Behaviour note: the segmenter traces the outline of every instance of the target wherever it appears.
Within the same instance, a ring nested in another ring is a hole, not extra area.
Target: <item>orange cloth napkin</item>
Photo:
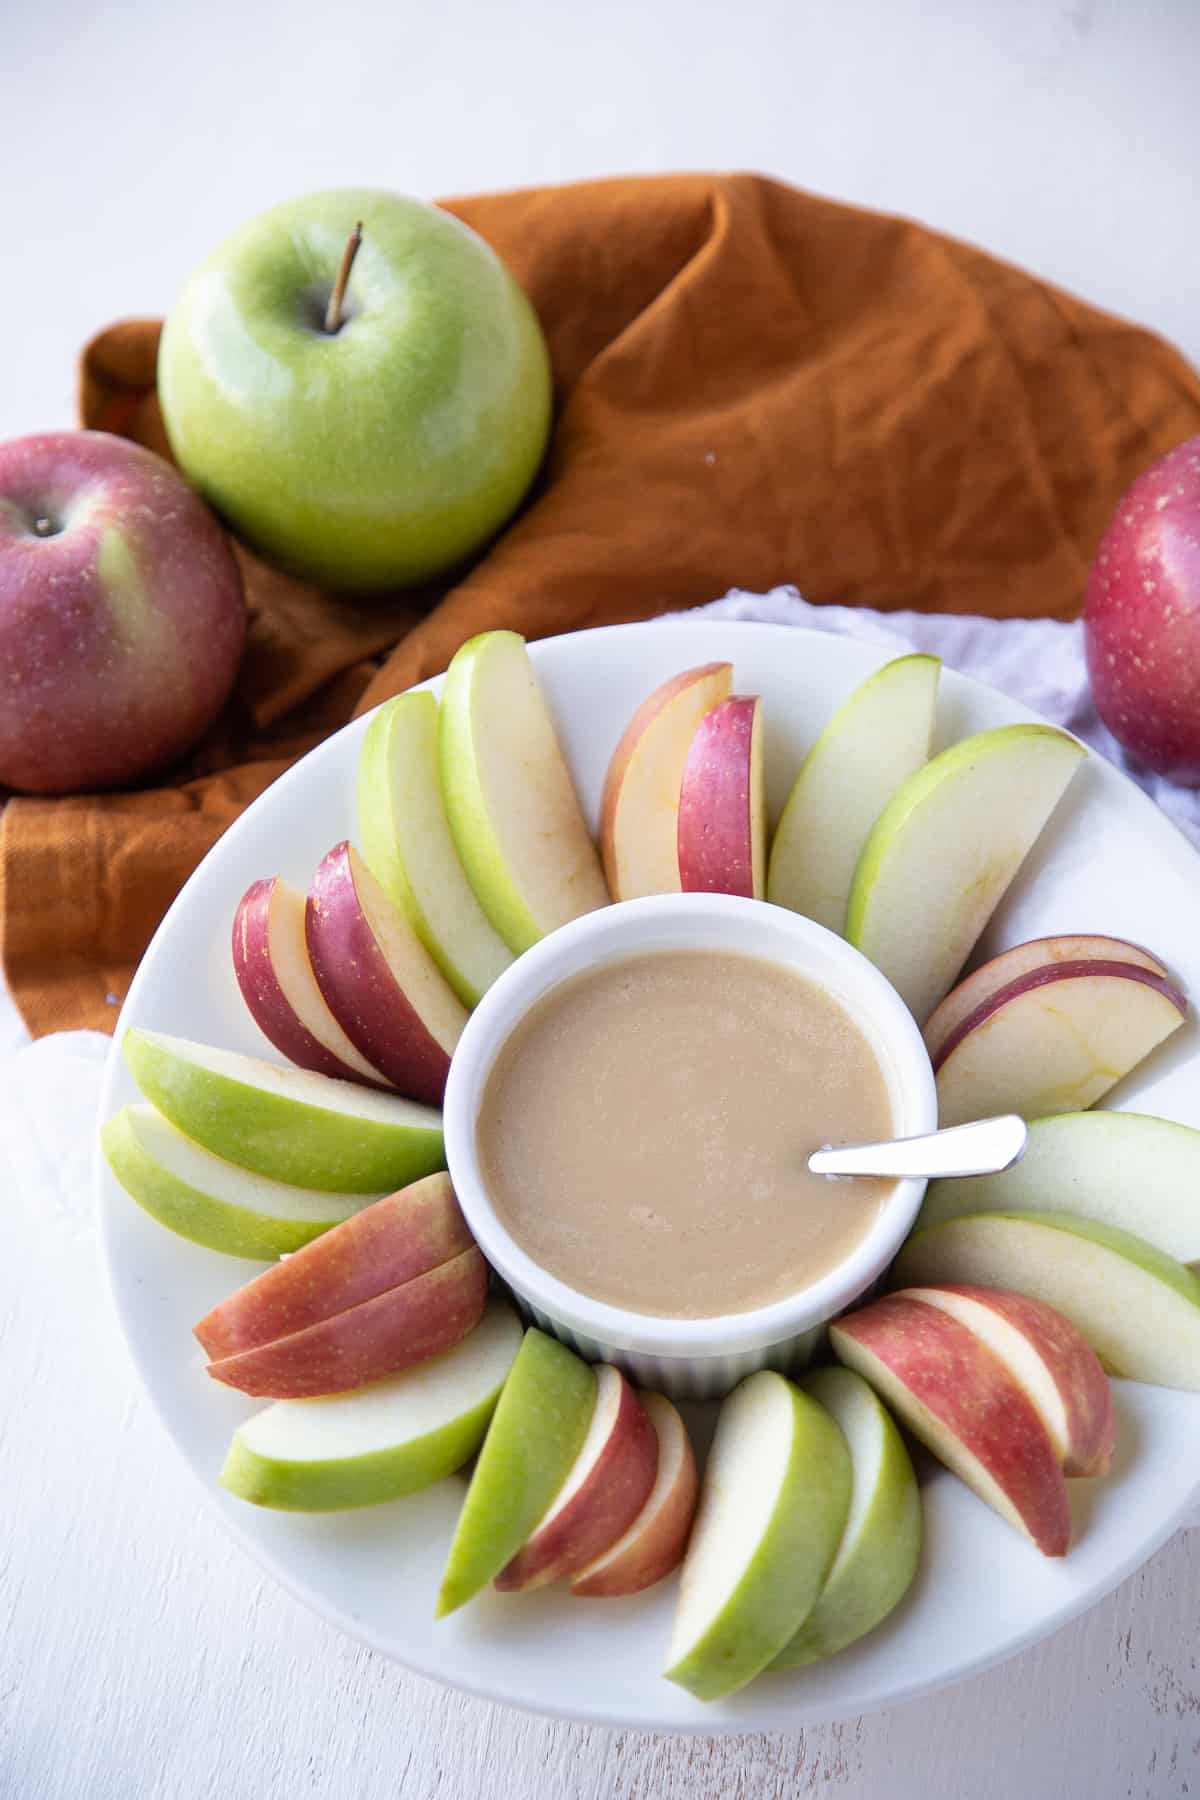
[[[827,202],[758,176],[693,176],[619,180],[474,198],[448,205],[494,245],[532,297],[549,339],[556,382],[556,425],[547,466],[522,514],[457,585],[368,602],[333,599],[242,556],[250,613],[249,646],[234,702],[188,763],[146,792],[9,802],[0,836],[0,924],[6,977],[30,1031],[111,1026],[141,952],[176,890],[230,821],[294,758],[358,711],[444,668],[459,643],[482,628],[512,626],[530,638],[702,604],[735,585],[758,590],[793,581],[809,600],[1011,617],[1076,615],[1092,551],[1122,489],[1152,459],[1200,428],[1200,378],[1168,345],[992,258],[907,222]],[[166,449],[154,391],[158,322],[130,320],[101,333],[83,352],[81,422]]]

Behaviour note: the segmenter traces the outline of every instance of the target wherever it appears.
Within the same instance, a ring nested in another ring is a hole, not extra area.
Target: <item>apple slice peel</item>
[[[677,1409],[661,1394],[645,1391],[638,1396],[657,1437],[657,1460],[654,1484],[642,1508],[622,1536],[592,1562],[579,1570],[571,1579],[571,1594],[585,1598],[610,1598],[641,1592],[659,1582],[683,1560],[698,1498],[699,1481],[695,1457],[687,1429]]]

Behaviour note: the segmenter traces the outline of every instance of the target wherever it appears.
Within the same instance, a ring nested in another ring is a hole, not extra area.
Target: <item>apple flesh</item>
[[[1186,1391],[1200,1391],[1200,1277],[1131,1233],[1098,1222],[1048,1213],[982,1214],[948,1221],[910,1236],[892,1271],[898,1285],[967,1284],[1008,1289],[1045,1303],[1067,1317],[1082,1333],[1110,1374]]]
[[[873,825],[902,783],[924,766],[929,756],[941,663],[935,656],[911,655],[890,661],[861,684],[835,713],[805,758],[779,821],[771,847],[766,890],[767,900],[805,915],[839,934],[845,929],[847,903],[854,872]]]
[[[745,1379],[722,1404],[684,1565],[665,1676],[703,1701],[721,1698],[745,1686],[781,1652],[814,1606],[836,1554],[848,1514],[852,1481],[850,1455],[843,1434],[826,1411],[779,1374],[764,1370]]]
[[[679,884],[683,891],[716,892],[762,899],[765,886],[765,801],[762,744],[762,710],[759,698],[734,696],[717,704],[699,722],[686,755],[679,796],[677,835]]]
[[[437,744],[437,701],[428,691],[412,691],[397,696],[375,710],[364,739],[357,770],[358,819],[366,864],[398,910],[405,916],[464,1006],[471,1008],[514,957],[487,919],[468,882],[450,832],[441,791]]]
[[[571,1578],[571,1593],[580,1598],[612,1598],[645,1591],[674,1570],[683,1560],[697,1504],[699,1484],[694,1452],[684,1423],[675,1407],[662,1395],[651,1392],[638,1395],[658,1441],[654,1483],[644,1504],[627,1529],[614,1543]]]
[[[1015,725],[982,732],[943,751],[901,786],[875,823],[856,867],[847,909],[846,938],[882,969],[921,1024],[948,992],[977,939],[1057,805],[1087,751],[1072,738],[1048,725]]]
[[[1089,1107],[1179,1027],[1187,1016],[1187,1002],[1169,981],[1136,964],[1086,961],[1049,964],[1022,976],[982,1002],[948,1037],[934,1061],[940,1124],[947,1127],[1006,1111],[1034,1117]]]
[[[332,1013],[359,1051],[409,1098],[440,1106],[451,1057],[468,1015],[407,920],[394,906],[354,848],[345,840],[328,853],[316,871],[307,901],[306,940],[316,981]]]
[[[107,432],[80,431],[36,435],[0,444],[0,785],[31,793],[56,794],[113,787],[141,779],[185,755],[212,724],[231,693],[245,641],[245,610],[240,571],[224,534],[207,509],[165,459]]]
[[[918,1230],[963,1215],[991,1212],[1046,1211],[1086,1218],[1131,1232],[1183,1264],[1200,1263],[1200,1132],[1170,1121],[1133,1113],[1097,1110],[1054,1115],[1031,1122],[1025,1153],[1012,1168],[999,1175],[931,1182],[917,1224]]]
[[[483,1438],[521,1343],[521,1327],[511,1308],[493,1300],[479,1326],[455,1346],[427,1362],[347,1394],[320,1399],[278,1400],[247,1420],[236,1430],[219,1479],[225,1489],[252,1504],[288,1511],[321,1512],[383,1503],[427,1487],[453,1473],[474,1454]]]
[[[1015,1378],[1041,1418],[1067,1477],[1091,1477],[1105,1473],[1111,1461],[1115,1431],[1111,1392],[1103,1367],[1081,1333],[1060,1313],[1041,1302],[1010,1291],[965,1285],[913,1287],[903,1290],[906,1299],[943,1310],[988,1346]]]
[[[233,923],[232,946],[235,977],[250,1014],[269,1042],[298,1066],[332,1077],[386,1087],[385,1079],[356,1049],[331,1013],[313,974],[305,937],[305,899],[278,877],[255,881],[240,901]]]
[[[1005,1520],[1048,1557],[1063,1556],[1070,1544],[1071,1516],[1065,1479],[1054,1446],[1040,1416],[1023,1389],[987,1344],[948,1313],[895,1293],[840,1319],[829,1330],[834,1355],[864,1378],[915,1437]]]
[[[260,1261],[290,1255],[371,1204],[372,1195],[329,1193],[270,1180],[216,1156],[175,1128],[148,1103],[127,1106],[103,1124],[99,1139],[110,1169],[132,1199],[157,1221],[178,1234],[215,1251]]]
[[[615,749],[607,770],[600,815],[600,846],[609,893],[617,901],[680,890],[678,850],[678,815],[684,767],[696,731],[705,714],[731,694],[732,664],[717,662],[686,670],[659,686],[636,710]]]
[[[121,1045],[127,1066],[144,1095],[176,1128],[217,1156],[279,1182],[336,1193],[385,1194],[446,1166],[440,1114],[403,1098],[137,1027],[128,1030]]]
[[[1200,436],[1182,443],[1147,469],[1122,497],[1091,568],[1084,600],[1084,644],[1091,687],[1098,713],[1116,739],[1142,763],[1182,785],[1200,786]]]
[[[490,631],[470,639],[454,656],[446,673],[439,712],[439,762],[447,816],[457,850],[478,901],[494,928],[517,955],[560,925],[608,903],[609,895],[548,708],[536,679],[523,638],[510,631]]]
[[[158,359],[158,394],[171,451],[194,487],[268,560],[336,591],[379,592],[431,577],[479,549],[517,507],[542,458],[551,419],[551,376],[546,346],[532,307],[495,252],[473,231],[445,211],[393,193],[353,188],[298,197],[250,220],[223,242],[192,275],[165,323]],[[327,330],[327,308],[349,235],[358,222],[362,230],[336,329]]]
[[[606,1365],[598,1367],[596,1400],[585,1439],[557,1495],[520,1550],[496,1576],[494,1585],[501,1591],[518,1591],[551,1583],[586,1568],[621,1537],[641,1511],[655,1482],[657,1463],[657,1435],[633,1388],[618,1370]]]
[[[950,1038],[956,1034],[967,1019],[985,1002],[1025,975],[1065,962],[1099,961],[1132,964],[1167,979],[1169,972],[1165,965],[1148,951],[1125,940],[1093,934],[1049,936],[1019,944],[989,959],[963,978],[939,1004],[926,1022],[922,1033],[931,1058],[937,1058]]]

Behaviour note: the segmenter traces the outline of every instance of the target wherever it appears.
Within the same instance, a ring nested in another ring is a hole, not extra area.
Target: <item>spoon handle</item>
[[[907,1178],[940,1178],[982,1175],[1001,1172],[1016,1162],[1024,1152],[1028,1135],[1025,1121],[1014,1113],[976,1121],[924,1135],[872,1144],[820,1149],[808,1157],[808,1169],[815,1174]]]

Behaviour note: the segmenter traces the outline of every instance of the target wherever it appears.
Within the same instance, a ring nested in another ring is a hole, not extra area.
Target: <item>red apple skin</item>
[[[373,1202],[260,1274],[217,1305],[194,1328],[194,1335],[212,1360],[223,1360],[297,1333],[422,1276],[475,1246],[447,1175],[441,1171]]]
[[[295,1012],[277,978],[270,947],[271,908],[281,885],[277,877],[255,881],[240,901],[231,931],[234,972],[243,998],[252,1017],[269,1042],[297,1066],[330,1076],[388,1090],[381,1076],[376,1082],[344,1060],[316,1037]]]
[[[1084,643],[1093,696],[1099,716],[1124,748],[1150,768],[1186,786],[1200,786],[1200,438],[1186,440],[1146,470],[1125,493],[1102,540],[1090,572],[1084,600]]]
[[[1083,978],[1120,978],[1141,982],[1158,992],[1178,1010],[1183,1019],[1189,1010],[1186,998],[1169,980],[1140,965],[1117,961],[1083,960],[1076,962],[1052,962],[1019,977],[1000,990],[988,996],[952,1030],[932,1059],[935,1075],[970,1033],[985,1022],[1004,1004],[1038,988],[1055,982]]]
[[[478,1325],[488,1300],[488,1265],[476,1247],[416,1277],[295,1333],[208,1365],[209,1376],[250,1396],[268,1398],[315,1398],[345,1392],[418,1364],[452,1347]]]
[[[689,749],[682,778],[678,823],[679,871],[682,891],[715,892],[762,898],[764,857],[761,797],[755,795],[752,778],[754,735],[760,727],[758,698],[734,696],[716,705],[700,722]]]
[[[1110,1384],[1098,1357],[1078,1329],[1053,1307],[1014,1292],[966,1284],[941,1284],[937,1287],[899,1290],[907,1298],[927,1304],[935,1303],[938,1293],[961,1297],[997,1314],[1025,1338],[1049,1371],[1063,1405],[1067,1424],[1067,1451],[1062,1466],[1067,1477],[1095,1477],[1108,1471],[1115,1445],[1115,1421]]]
[[[332,1012],[353,1044],[404,1096],[440,1108],[450,1065],[450,1050],[436,1039],[411,999],[398,984],[365,912],[357,888],[356,858],[345,840],[328,853],[316,871],[308,898],[306,934],[314,975]],[[429,963],[430,978],[436,985],[445,986],[444,978],[418,942],[414,953]],[[466,1014],[447,987],[450,1004],[466,1019]],[[411,935],[411,927],[397,915],[397,929]],[[384,895],[380,904],[392,907]]]
[[[658,1458],[658,1436],[634,1390],[620,1372],[608,1367],[596,1371],[602,1380],[619,1382],[620,1389],[610,1431],[585,1480],[552,1520],[538,1528],[494,1580],[499,1591],[517,1591],[545,1585],[583,1569],[622,1536],[641,1511],[654,1485]]]
[[[613,1598],[645,1591],[674,1570],[684,1559],[698,1500],[699,1484],[695,1455],[683,1421],[676,1409],[661,1395],[651,1393],[640,1396],[658,1438],[658,1474],[647,1503],[622,1538],[574,1577],[571,1583],[572,1595],[585,1598]]]
[[[29,436],[0,445],[0,783],[28,793],[54,794],[106,788],[134,781],[181,758],[209,728],[231,693],[245,641],[245,608],[240,570],[224,533],[198,497],[164,458],[109,433],[80,431]],[[48,536],[34,530],[38,518],[57,528]]]
[[[872,1382],[871,1366],[853,1354],[856,1346],[881,1365],[937,1420],[946,1434],[967,1449],[1007,1497],[1036,1547],[1049,1558],[1065,1555],[1070,1542],[1071,1518],[1066,1482],[1051,1439],[1037,1411],[1002,1362],[966,1328],[938,1309],[892,1294],[838,1320],[829,1330],[833,1353]],[[883,1396],[904,1422],[938,1456],[938,1447],[890,1396]]]

